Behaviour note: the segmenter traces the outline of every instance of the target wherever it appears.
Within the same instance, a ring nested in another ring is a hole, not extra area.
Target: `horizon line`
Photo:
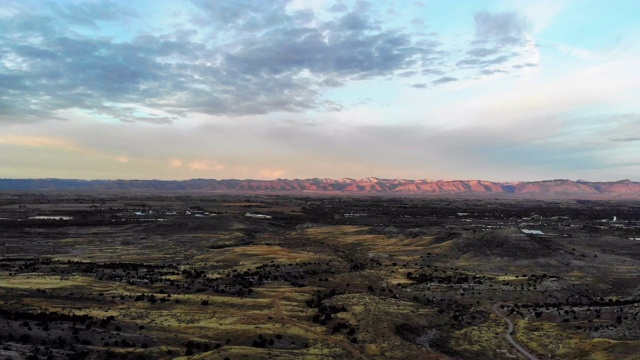
[[[70,178],[45,177],[39,178],[0,178],[0,180],[56,180],[79,181],[152,181],[175,182],[181,182],[197,180],[226,181],[294,181],[317,180],[349,180],[358,181],[371,179],[382,180],[420,181],[433,182],[477,181],[505,184],[557,181],[564,181],[592,183],[612,183],[629,181],[638,183],[640,181],[634,181],[628,178],[624,179],[599,181],[594,181],[582,179],[574,179],[563,178],[536,180],[497,180],[471,179],[437,179],[419,178],[415,179],[407,178],[386,178],[371,176],[370,177],[356,178],[346,177],[336,178],[320,177],[298,178],[253,179],[249,178],[242,179],[236,178],[201,178],[179,179],[100,179],[96,178],[92,179]]]

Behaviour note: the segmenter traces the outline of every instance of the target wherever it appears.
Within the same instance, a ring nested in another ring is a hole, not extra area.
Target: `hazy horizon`
[[[578,182],[597,183],[601,182],[608,183],[612,183],[628,181],[637,182],[628,178],[622,179],[597,181],[586,179],[575,179],[561,178],[534,180],[529,180],[525,179],[519,180],[497,180],[475,179],[471,178],[463,179],[456,179],[417,178],[388,178],[374,177],[354,178],[350,177],[332,178],[321,178],[317,177],[303,178],[278,178],[266,179],[244,178],[199,178],[177,179],[141,178],[61,178],[51,177],[29,178],[16,178],[0,177],[0,180],[50,180],[73,181],[156,181],[177,182],[199,180],[228,181],[259,181],[263,182],[276,181],[294,181],[317,180],[323,180],[338,181],[345,180],[362,181],[372,179],[376,179],[381,181],[388,180],[397,180],[415,182],[423,181],[430,182],[436,182],[459,181],[461,182],[474,181],[488,182],[506,184],[511,183],[532,183],[546,181],[565,181]]]
[[[640,5],[635,1],[619,1],[614,4],[598,1],[366,1],[237,0],[233,1],[9,1],[0,4],[0,178],[116,179],[131,180],[354,178],[483,180],[499,182],[568,179],[594,181],[640,180],[640,104],[640,77],[637,70],[640,59]]]

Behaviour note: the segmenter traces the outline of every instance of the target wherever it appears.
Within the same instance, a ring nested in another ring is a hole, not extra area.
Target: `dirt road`
[[[510,342],[512,346],[528,359],[531,360],[537,360],[539,359],[530,353],[523,347],[513,339],[512,335],[514,328],[513,323],[505,316],[500,312],[498,308],[499,304],[494,304],[493,307],[494,312],[507,322],[508,326],[508,330],[505,335],[506,339]]]

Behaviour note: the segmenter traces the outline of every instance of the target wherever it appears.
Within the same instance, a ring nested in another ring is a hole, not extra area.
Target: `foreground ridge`
[[[627,180],[611,182],[592,182],[580,180],[576,181],[564,179],[537,181],[507,182],[497,182],[478,180],[420,180],[368,178],[362,179],[324,179],[314,178],[308,179],[247,180],[229,179],[220,180],[212,179],[171,180],[87,180],[65,179],[0,179],[0,190],[127,190],[200,191],[262,191],[279,192],[302,191],[307,192],[372,193],[395,193],[454,194],[458,193],[487,194],[580,194],[586,195],[609,194],[640,195],[640,183]]]

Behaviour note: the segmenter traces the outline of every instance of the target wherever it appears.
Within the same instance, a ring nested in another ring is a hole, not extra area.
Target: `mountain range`
[[[0,179],[0,190],[146,190],[169,191],[205,191],[228,192],[302,192],[327,193],[362,193],[417,194],[479,194],[563,195],[597,195],[640,196],[640,183],[627,180],[611,182],[593,182],[581,180],[574,181],[563,179],[536,181],[497,182],[478,180],[433,180],[381,179],[372,177],[361,179],[344,178],[340,179],[322,179],[318,178],[308,179],[245,180],[231,179],[220,180],[210,179],[172,180],[88,180],[66,179]]]

